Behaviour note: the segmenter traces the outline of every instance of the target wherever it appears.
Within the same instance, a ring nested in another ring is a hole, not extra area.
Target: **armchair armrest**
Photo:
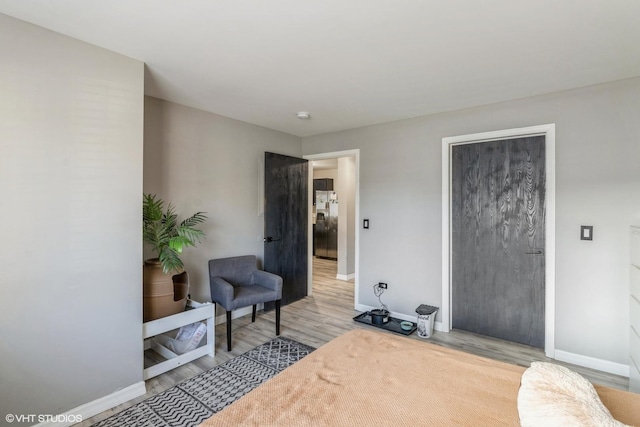
[[[254,282],[259,285],[275,291],[276,291],[278,296],[277,300],[282,298],[282,290],[283,282],[281,277],[272,273],[260,270],[256,270],[254,273]]]
[[[220,277],[210,277],[210,289],[212,301],[221,305],[226,309],[231,307],[234,296],[234,287],[227,281]]]

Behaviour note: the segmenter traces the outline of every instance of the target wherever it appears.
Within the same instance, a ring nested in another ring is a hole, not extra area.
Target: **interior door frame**
[[[535,126],[447,137],[442,138],[442,288],[441,327],[444,332],[449,332],[452,324],[452,313],[451,306],[452,294],[451,273],[452,261],[451,238],[451,217],[452,147],[456,145],[479,143],[497,140],[541,135],[545,135],[545,296],[545,353],[547,357],[555,358],[555,273],[556,269],[555,260],[555,123]]]
[[[348,150],[301,156],[308,161],[330,159],[346,157],[355,157],[355,163],[355,247],[354,260],[355,264],[354,293],[354,308],[359,306],[359,273],[360,263],[359,259],[360,245],[359,243],[360,239],[360,198],[359,194],[360,188],[360,149],[353,149]],[[313,227],[312,216],[310,213],[308,227],[308,246],[309,244],[308,255],[309,259],[308,264],[308,295],[312,295],[313,275],[313,237],[312,239]],[[313,206],[313,167],[310,163],[309,174],[309,201],[308,205],[309,212],[312,212]]]

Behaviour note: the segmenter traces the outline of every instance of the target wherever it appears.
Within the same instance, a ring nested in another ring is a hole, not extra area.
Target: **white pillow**
[[[620,427],[625,425],[614,419],[608,409],[604,406],[591,383],[580,375],[562,366],[544,362],[533,362],[530,367],[523,373],[517,401],[520,421],[522,427],[535,427],[539,426],[550,427],[587,426],[600,427]]]

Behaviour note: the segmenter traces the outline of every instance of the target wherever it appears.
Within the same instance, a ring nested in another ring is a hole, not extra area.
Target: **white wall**
[[[144,174],[144,192],[157,194],[167,202],[173,202],[180,217],[188,216],[198,211],[206,211],[209,218],[204,227],[207,237],[198,247],[185,249],[183,260],[190,275],[192,299],[200,300],[210,300],[208,269],[208,260],[222,257],[253,254],[263,259],[263,237],[264,225],[259,203],[259,197],[263,180],[259,178],[259,164],[264,158],[265,151],[300,157],[301,138],[154,98],[145,97]],[[150,253],[145,252],[145,258],[152,257]]]
[[[628,227],[640,211],[640,78],[488,106],[313,137],[303,138],[303,155],[359,148],[361,152],[360,165],[360,218],[370,218],[370,229],[360,231],[360,303],[375,306],[377,302],[369,286],[381,280],[390,284],[382,299],[393,311],[412,316],[419,303],[441,306],[441,139],[445,137],[556,122],[556,250],[557,254],[556,295],[556,349],[626,365],[628,361],[628,276],[629,248]],[[594,225],[594,241],[588,242],[579,240],[579,225]]]
[[[0,414],[43,414],[59,414],[142,381],[141,214],[143,127],[143,63],[0,14],[0,210],[2,214],[0,256],[2,268],[0,311]]]
[[[337,274],[344,278],[351,277],[355,272],[355,188],[356,182],[355,157],[343,157],[338,159],[338,186],[336,189],[339,200],[338,210],[339,214],[338,233],[338,254],[339,258]]]

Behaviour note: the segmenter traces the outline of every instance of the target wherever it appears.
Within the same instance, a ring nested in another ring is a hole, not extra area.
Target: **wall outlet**
[[[388,287],[387,283],[381,282],[379,282],[378,285],[379,288],[383,289],[387,289]]]

